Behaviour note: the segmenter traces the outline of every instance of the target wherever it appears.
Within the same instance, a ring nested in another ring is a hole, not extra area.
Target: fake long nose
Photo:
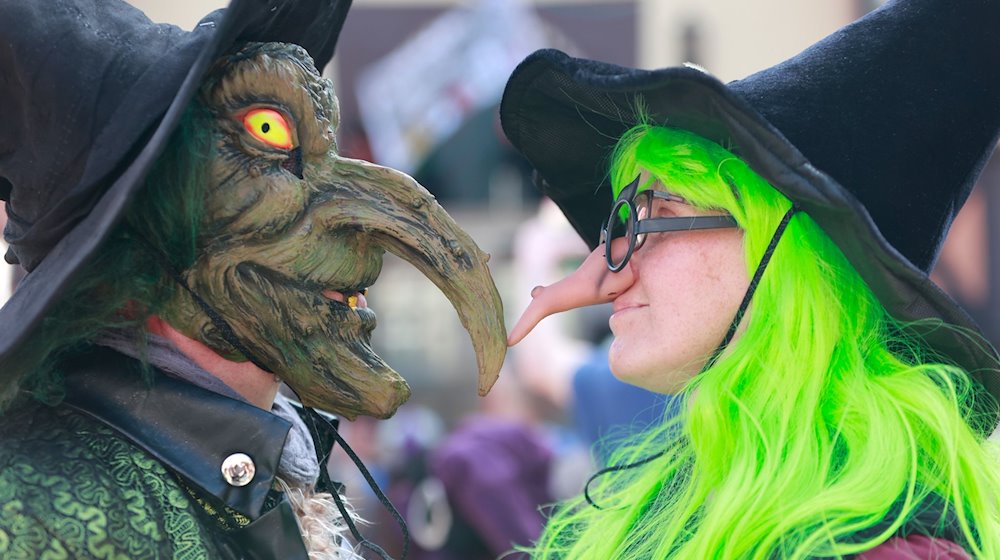
[[[608,269],[605,256],[606,245],[601,244],[586,258],[579,268],[565,278],[547,287],[537,286],[532,291],[532,300],[510,332],[507,340],[508,346],[513,346],[522,340],[542,319],[556,313],[587,306],[611,302],[635,282],[635,274],[630,261],[621,271],[614,273]],[[626,239],[620,238],[614,240],[611,246],[614,252],[624,251]]]

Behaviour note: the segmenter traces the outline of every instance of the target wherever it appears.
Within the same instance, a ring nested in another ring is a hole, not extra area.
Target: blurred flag
[[[412,36],[391,53],[368,67],[359,77],[357,95],[363,124],[376,160],[380,163],[412,174],[430,152],[458,129],[467,116],[499,102],[506,81],[516,64],[533,51],[544,46],[543,25],[533,10],[518,0],[481,0],[475,4],[451,9]]]

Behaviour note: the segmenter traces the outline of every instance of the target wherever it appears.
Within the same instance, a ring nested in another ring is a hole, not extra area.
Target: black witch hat
[[[6,260],[24,266],[29,273],[0,312],[0,362],[27,337],[111,232],[166,144],[214,60],[243,42],[288,42],[304,47],[320,70],[330,61],[351,0],[232,0],[228,8],[211,13],[189,32],[170,25],[152,23],[143,13],[119,0],[33,0],[0,2],[0,199],[5,201],[9,220],[4,235],[10,246]]]
[[[933,350],[971,372],[996,397],[1000,397],[997,352],[983,339],[972,319],[928,278],[947,230],[997,141],[1000,113],[1000,0],[896,0],[840,30],[790,60],[728,85],[692,66],[646,71],[570,57],[556,50],[537,51],[520,64],[508,82],[501,106],[502,125],[511,142],[535,166],[539,187],[558,204],[587,244],[595,248],[612,199],[607,170],[611,149],[621,134],[635,123],[636,106],[640,99],[653,123],[689,130],[732,149],[763,177],[811,216],[842,250],[889,312],[903,322],[927,320],[917,332]],[[927,327],[936,319],[956,325],[958,329]]]

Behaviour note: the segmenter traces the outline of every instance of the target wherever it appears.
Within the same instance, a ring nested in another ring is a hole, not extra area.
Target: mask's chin
[[[359,415],[387,418],[409,397],[410,391],[404,379],[380,358],[371,347],[371,334],[376,325],[375,312],[363,304],[361,289],[375,281],[381,267],[375,267],[362,277],[348,281],[300,282],[268,270],[244,264],[209,273],[208,268],[195,267],[188,271],[188,280],[194,290],[229,323],[239,340],[267,370],[277,375],[294,390],[303,403],[352,419]],[[182,332],[205,343],[221,355],[235,359],[242,359],[186,294],[181,294],[171,304],[166,315],[169,322]]]
[[[371,334],[376,325],[376,313],[367,307],[351,308],[348,304],[324,299],[320,301],[314,300],[296,327],[294,342],[295,352],[287,354],[288,359],[277,373],[297,394],[305,405],[317,407],[352,419],[360,414],[387,419],[410,396],[410,390],[404,379],[383,361],[371,346]]]

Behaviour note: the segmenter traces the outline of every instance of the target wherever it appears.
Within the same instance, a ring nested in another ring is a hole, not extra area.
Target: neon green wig
[[[906,339],[844,256],[809,216],[800,212],[792,218],[756,290],[741,333],[714,364],[686,383],[679,414],[618,450],[613,461],[622,465],[663,453],[653,461],[598,478],[591,493],[600,510],[579,499],[558,506],[532,553],[541,559],[790,559],[844,556],[866,551],[887,539],[934,501],[945,506],[925,527],[932,536],[946,526],[976,558],[1000,558],[1000,476],[990,445],[970,427],[977,388],[962,369],[933,361],[918,342]],[[743,230],[748,277],[754,271],[790,202],[738,158],[718,145],[685,131],[639,124],[623,136],[612,159],[611,178],[616,193],[644,170],[655,180],[701,209],[720,209],[732,214]]]

